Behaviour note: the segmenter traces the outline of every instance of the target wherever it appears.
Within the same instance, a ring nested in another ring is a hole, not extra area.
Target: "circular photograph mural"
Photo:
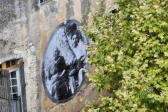
[[[87,38],[81,30],[79,22],[75,20],[67,20],[59,25],[55,30],[50,38],[44,53],[42,67],[42,78],[45,91],[47,95],[53,102],[58,103],[62,103],[67,101],[73,98],[74,96],[79,90],[85,78],[85,74],[84,69],[88,69],[88,65],[85,61],[88,56],[87,54],[86,47],[87,43],[88,45],[88,40]]]

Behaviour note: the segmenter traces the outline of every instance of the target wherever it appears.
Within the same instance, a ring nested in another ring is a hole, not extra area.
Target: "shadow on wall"
[[[53,33],[48,43],[43,57],[42,70],[42,78],[45,91],[47,95],[53,102],[58,103],[62,103],[67,101],[73,98],[75,95],[80,89],[85,79],[85,74],[84,69],[88,69],[88,65],[85,61],[88,56],[87,53],[85,46],[89,43],[87,37],[85,36],[80,28],[80,24],[78,21],[74,20],[67,20],[59,25]]]

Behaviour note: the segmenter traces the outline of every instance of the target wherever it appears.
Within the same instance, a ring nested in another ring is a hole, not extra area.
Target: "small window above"
[[[46,3],[46,2],[50,0],[40,0],[40,4]]]
[[[11,60],[4,62],[1,64],[0,65],[1,65],[0,68],[2,69],[6,69],[10,70],[14,69],[18,67],[18,59],[14,59],[12,60]]]
[[[11,63],[12,66],[16,65],[16,61],[14,60],[12,60]]]
[[[115,14],[116,13],[118,12],[119,6],[116,4],[112,5],[110,8],[110,12]]]

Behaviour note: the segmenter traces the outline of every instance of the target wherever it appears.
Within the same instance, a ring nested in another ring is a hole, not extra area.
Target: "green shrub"
[[[90,46],[88,46],[88,50],[90,57],[88,60],[89,64],[95,67],[95,71],[94,74],[89,75],[89,78],[94,86],[95,86],[100,93],[102,93],[105,91],[111,95],[105,96],[101,96],[99,103],[91,104],[86,106],[87,111],[94,112],[161,112],[168,111],[168,0],[118,0],[117,4],[119,5],[118,13],[113,13],[110,11],[103,12],[106,10],[103,5],[96,13],[96,14],[93,18],[92,26],[84,28],[87,35],[92,41]]]

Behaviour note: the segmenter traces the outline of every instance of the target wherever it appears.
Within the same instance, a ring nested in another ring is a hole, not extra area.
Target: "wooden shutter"
[[[23,60],[19,60],[19,68],[20,76],[21,86],[22,100],[22,104],[23,112],[27,112],[27,108],[26,99],[26,90],[25,86],[26,88],[25,79],[24,68],[24,64]]]
[[[8,71],[2,70],[0,68],[0,112],[11,112],[10,96],[10,87],[9,72]]]

